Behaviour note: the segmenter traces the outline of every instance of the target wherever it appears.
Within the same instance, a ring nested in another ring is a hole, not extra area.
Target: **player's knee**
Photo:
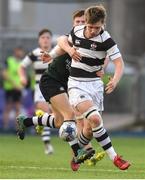
[[[98,116],[96,115],[98,114],[90,116],[89,120],[91,124],[93,124],[97,126],[99,126],[101,122],[100,117]]]
[[[101,125],[102,124],[102,120],[101,116],[95,107],[92,107],[88,109],[89,110],[85,112],[84,115],[86,118],[87,119],[90,121],[91,127],[93,126],[94,128],[94,126],[97,127]]]

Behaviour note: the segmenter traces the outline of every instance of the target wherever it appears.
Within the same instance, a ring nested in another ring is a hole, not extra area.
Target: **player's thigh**
[[[94,105],[93,101],[89,100],[84,100],[86,101],[83,101],[76,106],[76,107],[81,114],[83,114],[88,111],[91,107],[94,107]]]
[[[59,94],[55,96],[54,96],[50,99],[51,105],[52,103],[54,107],[55,106],[56,109],[63,115],[64,119],[74,119],[74,115],[75,117],[74,112],[72,106],[70,105],[67,93],[62,93],[60,94]]]
[[[64,87],[61,83],[57,81],[53,78],[46,74],[44,74],[41,79],[40,82],[40,88],[43,95],[46,101],[50,102],[53,106],[54,107],[63,115],[64,119],[70,119],[74,118],[74,113],[72,108],[69,102],[68,96],[66,92],[66,87]]]
[[[50,102],[51,103],[50,99],[51,99],[57,95],[61,94],[66,92],[66,90],[64,86],[58,81],[48,75],[49,74],[44,73],[41,78],[40,82],[39,86],[40,84],[40,88],[41,92],[42,93],[44,98],[45,98],[46,102]]]
[[[83,86],[83,85],[82,83],[80,88],[75,88],[75,87],[71,89],[69,89],[69,99],[72,106],[82,114],[88,110],[89,108],[93,106],[93,100],[89,93],[88,92],[83,90],[83,89],[87,87]]]

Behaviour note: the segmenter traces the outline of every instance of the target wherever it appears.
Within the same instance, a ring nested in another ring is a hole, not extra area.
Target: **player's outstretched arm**
[[[124,63],[122,57],[120,57],[114,60],[113,61],[113,62],[115,66],[115,70],[114,75],[111,79],[110,77],[110,80],[107,85],[105,89],[107,94],[109,94],[115,89],[121,78],[123,74],[124,68]]]
[[[53,59],[62,55],[66,53],[66,52],[57,45],[49,52],[45,51],[41,51],[41,57],[40,57],[43,62],[44,63],[48,63],[52,62]]]
[[[60,47],[61,48],[70,55],[71,58],[72,56],[73,60],[78,61],[82,60],[81,59],[81,56],[79,52],[77,52],[75,48],[71,46],[73,45],[68,41],[68,37],[64,35],[65,36],[60,36],[57,41],[58,41],[58,44]]]
[[[26,86],[27,82],[26,71],[25,69],[21,64],[18,70],[18,72],[20,79],[20,81],[23,86]]]

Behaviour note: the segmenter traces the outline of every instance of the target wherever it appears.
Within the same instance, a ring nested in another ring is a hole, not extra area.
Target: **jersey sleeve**
[[[32,64],[32,60],[30,59],[29,55],[26,55],[24,59],[22,60],[21,65],[22,66],[25,68],[26,68]]]
[[[119,49],[117,45],[113,39],[111,37],[109,33],[105,31],[104,42],[103,42],[105,47],[106,53],[107,51],[107,56],[109,56],[110,60],[114,60],[122,56],[121,55],[121,54]]]
[[[25,56],[25,58],[22,61],[21,64],[24,68],[26,68],[31,65],[32,63],[37,60],[37,54],[36,53],[37,53],[37,50],[34,51],[29,53],[28,55]],[[35,52],[36,51],[36,52]],[[34,53],[35,53],[35,54]],[[36,55],[35,54],[36,54]]]
[[[114,45],[114,46],[107,50],[107,53],[110,59],[113,60],[117,59],[117,58],[121,57],[121,54],[117,46],[118,45]]]

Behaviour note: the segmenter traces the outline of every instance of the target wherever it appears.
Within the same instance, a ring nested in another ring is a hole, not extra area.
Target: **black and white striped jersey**
[[[22,61],[21,64],[24,68],[26,68],[30,65],[32,64],[35,71],[35,77],[36,83],[39,83],[42,73],[47,69],[48,65],[47,63],[43,63],[40,58],[41,52],[42,50],[39,48],[37,48],[35,49],[27,55],[25,57]]]
[[[70,78],[72,78],[78,80],[83,80],[87,81],[93,80],[97,78],[96,73],[97,71],[101,69],[103,64],[106,57],[107,56],[109,56],[110,59],[113,60],[121,56],[120,52],[116,44],[107,31],[103,30],[100,33],[100,34],[93,38],[88,39],[84,37],[84,32],[85,26],[83,25],[79,26],[77,26],[73,28],[70,34],[68,39],[73,45],[81,55],[82,57],[81,61],[80,62],[76,62],[72,59],[71,67]]]

